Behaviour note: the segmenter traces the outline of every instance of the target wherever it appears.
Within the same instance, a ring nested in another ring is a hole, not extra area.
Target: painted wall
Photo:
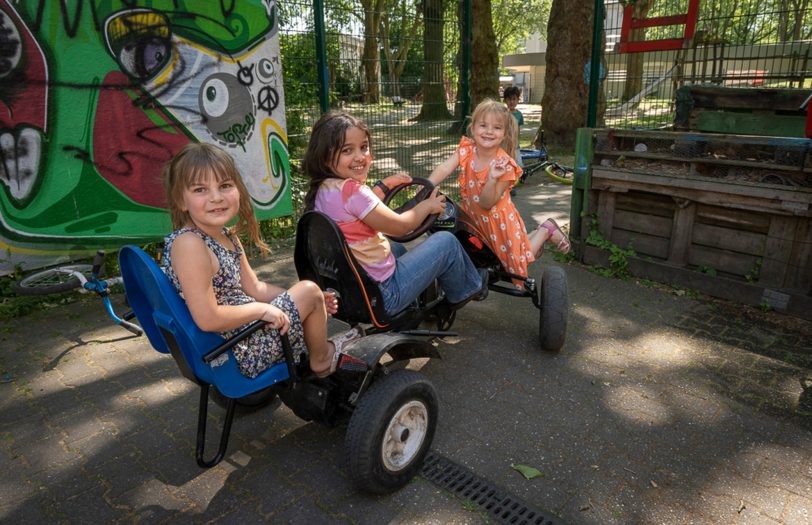
[[[291,213],[289,166],[279,50],[276,0],[201,1],[197,0],[0,0],[0,274],[8,273],[17,265],[27,270],[94,250],[160,239],[170,228],[160,176],[164,163],[187,142],[210,142],[221,146],[233,156],[244,177],[260,220]]]

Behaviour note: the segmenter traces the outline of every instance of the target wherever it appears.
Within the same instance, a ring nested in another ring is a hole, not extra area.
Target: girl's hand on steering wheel
[[[428,215],[438,214],[442,213],[445,209],[446,205],[446,199],[445,195],[438,195],[439,188],[435,187],[430,196],[425,200],[421,204],[428,208]]]
[[[413,180],[406,172],[399,172],[395,174],[382,179],[375,184],[372,189],[373,193],[379,198],[383,200],[395,188],[403,184],[409,183]]]
[[[268,304],[266,310],[261,318],[261,320],[266,322],[272,329],[277,329],[281,335],[285,334],[288,330],[290,326],[290,321],[286,313],[275,306]]]

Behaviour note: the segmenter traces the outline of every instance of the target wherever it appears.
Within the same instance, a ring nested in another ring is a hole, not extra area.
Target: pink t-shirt
[[[355,257],[373,279],[382,283],[395,272],[396,260],[392,254],[389,242],[383,234],[366,225],[362,219],[378,205],[382,203],[369,187],[351,179],[328,178],[321,184],[315,200],[315,210],[323,213],[335,221],[343,233]]]

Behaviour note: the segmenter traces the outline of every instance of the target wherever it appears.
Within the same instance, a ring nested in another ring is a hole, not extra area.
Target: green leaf
[[[529,480],[538,477],[544,477],[544,474],[536,468],[525,465],[517,464],[511,464],[510,467],[522,474],[525,478]]]

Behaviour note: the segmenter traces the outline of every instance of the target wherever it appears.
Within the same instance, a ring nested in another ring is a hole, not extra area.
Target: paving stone
[[[803,498],[799,496],[791,496],[788,501],[784,512],[781,517],[782,519],[782,523],[791,524],[805,524],[812,523],[812,506],[810,506],[808,498]]]
[[[812,385],[806,397],[804,378],[812,378],[812,324],[718,302],[696,301],[627,280],[605,279],[574,262],[563,265],[571,286],[568,340],[561,352],[541,352],[538,347],[538,311],[526,301],[497,294],[461,310],[454,328],[460,335],[437,345],[444,359],[416,364],[437,388],[442,412],[433,448],[531,505],[554,512],[565,524],[755,523],[792,525],[812,522]],[[0,521],[11,523],[311,523],[474,524],[494,522],[489,516],[420,477],[392,495],[359,495],[351,486],[343,463],[345,426],[327,428],[300,420],[285,406],[236,417],[225,461],[213,469],[199,469],[194,458],[198,395],[197,386],[181,376],[172,358],[153,351],[144,337],[133,338],[108,322],[93,302],[58,307],[7,323],[0,335],[0,369],[12,373],[12,382],[0,385],[0,455],[6,460],[0,478]],[[543,197],[532,210],[529,191],[515,199],[537,223],[549,213],[554,185],[523,186]],[[288,254],[256,266],[270,278],[295,280],[292,259]],[[224,411],[211,403],[208,453],[217,439]],[[509,466],[520,463],[539,468],[544,477],[527,480]],[[538,277],[544,265],[557,264],[548,254],[530,272]]]
[[[23,502],[18,502],[7,505],[3,504],[0,508],[0,518],[5,523],[28,524],[53,523],[59,519],[63,519],[66,517],[57,515],[54,509],[54,501],[48,497],[47,491],[42,490]]]

